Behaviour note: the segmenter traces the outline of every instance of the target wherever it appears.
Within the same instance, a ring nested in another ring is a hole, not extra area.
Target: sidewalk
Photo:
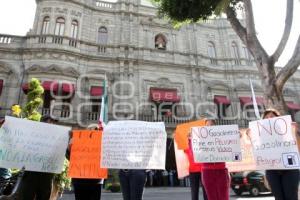
[[[150,188],[146,188],[143,200],[189,200],[190,198],[190,188],[186,187],[152,187]],[[232,192],[231,195],[230,199],[233,200],[274,200],[274,197],[270,196],[270,194],[264,195],[262,195],[256,198],[250,196],[246,194],[241,197],[237,197]],[[102,195],[101,200],[122,200],[122,196],[121,193],[112,193],[108,191],[102,191]],[[62,199],[60,200],[75,200],[73,191],[69,193],[64,194]],[[202,197],[201,189],[200,192],[200,197]],[[202,198],[199,199],[202,200]]]

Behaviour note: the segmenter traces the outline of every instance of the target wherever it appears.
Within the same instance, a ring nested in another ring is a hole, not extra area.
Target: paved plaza
[[[190,198],[190,191],[188,187],[159,187],[155,188],[146,188],[144,198],[144,200],[189,200]],[[254,198],[246,194],[241,197],[237,197],[232,192],[230,199],[235,200],[266,200],[274,200],[274,196],[273,198],[270,194],[261,195],[260,197]],[[103,191],[101,200],[122,200],[121,193],[112,193],[105,191]],[[70,192],[64,194],[61,200],[75,200],[74,195],[74,193]]]

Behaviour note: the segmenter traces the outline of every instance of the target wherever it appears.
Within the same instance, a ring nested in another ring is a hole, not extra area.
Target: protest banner
[[[62,170],[69,138],[69,132],[72,128],[67,127],[44,123],[22,119],[6,116],[5,121],[0,131],[0,167],[7,168],[15,168],[20,169],[24,167],[28,171],[56,173],[60,173]]]
[[[242,161],[240,162],[226,162],[226,166],[229,172],[230,172],[251,171],[256,170],[256,164],[254,158],[251,141],[249,136],[246,134],[247,129],[240,129],[240,133],[241,135],[240,140],[242,156]]]
[[[108,170],[104,168],[100,168],[100,155],[102,135],[102,131],[94,130],[77,130],[72,132],[72,142],[70,158],[69,172],[68,173],[69,177],[75,178],[98,179],[103,178],[107,178]]]
[[[253,147],[253,150],[256,164],[258,169],[262,170],[265,169],[297,169],[300,167],[299,163],[299,155],[296,138],[292,131],[291,124],[292,126],[292,121],[290,116],[282,116],[273,118],[249,122],[249,127],[251,130],[250,134]]]
[[[176,163],[177,170],[177,174],[179,179],[183,179],[185,177],[189,175],[189,161],[188,157],[184,151],[185,150],[178,149],[178,146],[176,141],[174,139],[174,147]]]
[[[194,155],[195,162],[203,162],[207,163],[212,162],[218,162],[241,161],[242,157],[241,153],[240,140],[240,136],[239,131],[237,125],[223,125],[221,126],[216,126],[194,127],[191,128],[192,138],[192,147]]]
[[[102,141],[102,145],[101,166],[106,168],[123,169],[165,169],[166,149],[166,142],[167,136],[163,122],[146,122],[129,120],[131,121],[111,121],[105,126]]]
[[[178,145],[178,149],[184,150],[188,148],[188,135],[190,134],[191,128],[192,127],[205,126],[205,119],[201,119],[203,120],[199,120],[191,122],[181,124],[177,125],[174,136],[174,138]]]

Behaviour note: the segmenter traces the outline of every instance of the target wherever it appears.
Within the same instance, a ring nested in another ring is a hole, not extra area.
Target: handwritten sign
[[[112,121],[105,126],[102,141],[102,145],[101,166],[108,168],[123,169],[165,169],[166,149],[166,141],[167,137],[164,124],[165,123],[159,122],[126,121]]]
[[[69,138],[69,132],[72,128],[22,119],[7,116],[5,118],[5,122],[0,130],[0,167],[9,168],[16,168],[21,169],[23,166],[28,171],[46,172],[55,173],[60,173],[62,170]]]
[[[239,131],[237,125],[225,125],[221,126],[214,126],[196,127],[192,127],[191,131],[192,133],[192,147],[194,155],[195,162],[207,162],[205,163],[214,162],[241,161],[242,158],[240,144],[240,136]]]
[[[189,174],[189,160],[187,154],[183,151],[185,150],[178,149],[178,146],[176,140],[174,140],[174,147],[176,163],[177,170],[177,174],[179,179],[183,179],[183,178],[188,176]]]
[[[290,116],[282,116],[273,118],[255,121],[250,122],[249,127],[251,130],[251,139],[253,146],[253,150],[257,167],[259,169],[298,169],[300,166],[299,158],[299,154],[297,146],[297,142],[295,136],[292,132],[291,124],[292,122]]]
[[[226,162],[226,166],[229,172],[233,172],[248,171],[256,170],[256,164],[254,158],[251,141],[249,136],[246,133],[247,129],[240,129],[241,138],[240,139],[241,148],[242,156],[242,161],[240,162]]]
[[[72,138],[72,143],[70,160],[69,173],[69,177],[78,178],[96,179],[99,178],[107,178],[108,170],[100,167],[100,154],[102,135],[102,131],[90,130],[77,130],[73,131]]]

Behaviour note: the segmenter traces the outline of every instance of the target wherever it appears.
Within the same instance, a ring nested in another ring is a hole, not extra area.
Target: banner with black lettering
[[[191,129],[192,137],[192,145],[194,156],[195,162],[203,162],[207,163],[212,162],[236,162],[241,161],[242,157],[240,142],[240,137],[239,130],[237,125],[224,125],[220,126],[216,126],[194,127]]]
[[[253,146],[253,151],[257,168],[262,170],[265,169],[299,169],[300,164],[299,159],[299,154],[297,146],[297,142],[295,136],[292,132],[292,123],[291,116],[280,116],[280,117],[265,119],[263,120],[253,121],[249,123],[251,141]]]

